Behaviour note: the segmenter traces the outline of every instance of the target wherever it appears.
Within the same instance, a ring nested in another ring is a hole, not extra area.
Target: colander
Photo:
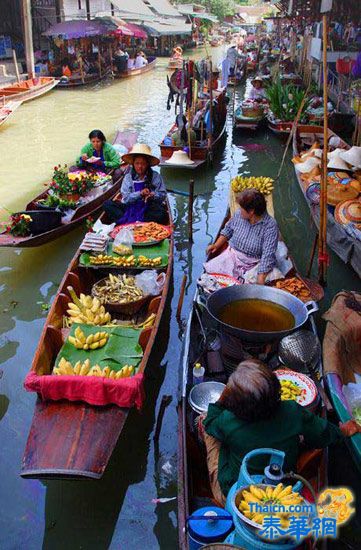
[[[297,330],[297,331],[283,338],[280,342],[278,350],[279,360],[286,366],[296,371],[306,373],[316,370],[316,369],[321,357],[321,348],[320,343],[317,337],[313,332],[306,330]]]

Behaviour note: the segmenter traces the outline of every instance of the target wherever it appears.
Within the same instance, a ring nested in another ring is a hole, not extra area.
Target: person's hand
[[[83,154],[82,156],[81,154],[81,159],[84,161],[86,161],[88,158],[87,154]]]
[[[148,196],[150,193],[149,189],[146,188],[141,191],[140,192],[141,197],[143,197],[143,198]]]
[[[361,433],[361,425],[356,422],[356,420],[352,419],[344,423],[339,422],[339,427],[341,431],[345,437],[350,437],[356,434],[357,433]]]
[[[267,274],[268,273],[259,273],[257,277],[257,284],[262,285],[264,285],[266,280]]]
[[[145,198],[145,202],[147,202],[154,199],[154,195],[155,196],[153,192],[150,192]]]
[[[212,254],[214,254],[217,250],[217,248],[215,244],[212,244],[208,246],[206,250],[207,255]]]

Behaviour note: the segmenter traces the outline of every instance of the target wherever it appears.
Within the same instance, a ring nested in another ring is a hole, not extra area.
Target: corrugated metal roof
[[[158,14],[168,16],[178,16],[180,15],[178,10],[167,0],[143,0],[146,5],[149,6],[155,10]]]
[[[140,15],[154,15],[150,8],[141,0],[112,0],[112,3],[122,12],[132,13]]]
[[[192,24],[186,24],[185,21],[172,19],[158,19],[160,20],[145,23],[143,26],[147,29],[148,33],[152,36],[192,34]]]

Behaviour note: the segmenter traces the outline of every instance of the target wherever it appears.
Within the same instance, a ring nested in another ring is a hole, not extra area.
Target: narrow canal
[[[141,414],[132,411],[104,476],[100,481],[46,481],[24,480],[19,477],[22,455],[34,408],[35,396],[24,391],[23,381],[29,368],[46,316],[43,309],[52,299],[65,270],[81,240],[84,229],[80,228],[61,239],[40,248],[19,250],[1,249],[0,278],[0,438],[2,450],[0,456],[1,486],[0,549],[37,549],[136,550],[143,548],[168,550],[177,548],[176,500],[156,504],[152,499],[176,497],[177,488],[176,458],[177,450],[177,390],[183,328],[174,319],[183,273],[188,275],[187,293],[183,309],[184,320],[188,314],[196,282],[201,270],[206,246],[216,234],[226,210],[230,179],[238,173],[276,176],[284,148],[275,136],[261,133],[251,136],[240,134],[233,136],[230,115],[227,135],[211,169],[195,173],[197,197],[194,208],[194,245],[189,246],[187,236],[187,200],[179,194],[170,194],[175,226],[175,265],[173,282],[156,349],[148,369],[146,406]],[[56,163],[73,163],[90,130],[101,127],[110,141],[117,129],[135,129],[139,134],[139,140],[149,143],[158,155],[158,143],[173,121],[174,112],[165,110],[168,92],[164,62],[155,71],[140,78],[77,91],[54,91],[43,98],[22,106],[0,134],[0,206],[16,212],[47,182]],[[309,213],[295,181],[291,164],[287,161],[274,195],[276,216],[287,244],[300,269],[306,268],[313,240],[313,231]],[[338,290],[360,288],[359,279],[332,254],[329,278],[323,310]],[[162,395],[172,395],[173,401],[166,411],[158,446],[153,440],[156,419]],[[169,189],[187,191],[189,174],[168,170],[163,173]],[[345,450],[341,460],[351,477],[355,470]],[[237,100],[245,91],[239,88]],[[0,218],[5,219],[7,215],[3,209]]]

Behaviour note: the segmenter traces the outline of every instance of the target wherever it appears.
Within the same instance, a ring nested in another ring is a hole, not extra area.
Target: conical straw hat
[[[151,148],[147,145],[142,143],[136,143],[128,153],[122,156],[122,160],[127,164],[131,164],[132,165],[136,156],[144,156],[148,158],[151,166],[159,165],[160,160],[152,154]]]
[[[193,165],[194,161],[190,159],[185,151],[179,150],[175,150],[177,151],[174,151],[171,157],[165,161],[165,163],[175,165],[181,165],[179,166],[186,165]]]
[[[361,147],[353,146],[348,151],[344,151],[340,153],[340,157],[346,162],[350,165],[355,167],[357,168],[361,168]]]
[[[306,173],[311,172],[312,169],[321,164],[321,161],[318,159],[313,157],[309,157],[308,159],[303,162],[296,164],[295,167],[296,170],[302,173]]]
[[[327,167],[331,169],[340,170],[350,170],[350,168],[346,163],[340,156],[340,154],[336,154],[338,155],[333,155],[329,160]]]

